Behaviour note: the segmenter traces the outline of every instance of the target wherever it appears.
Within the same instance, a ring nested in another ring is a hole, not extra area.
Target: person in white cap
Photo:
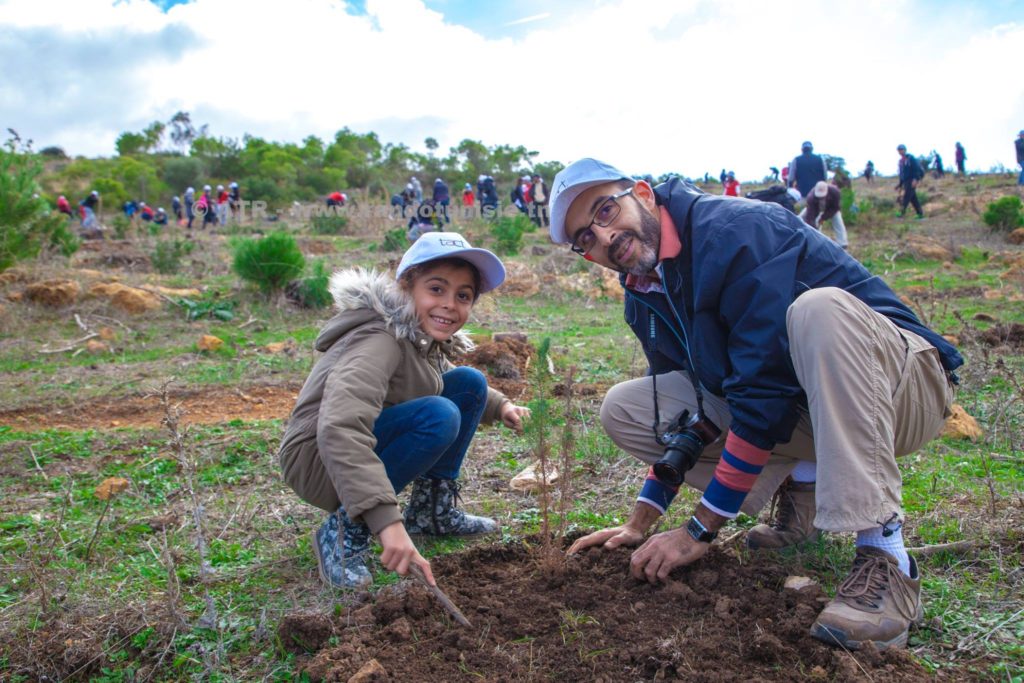
[[[571,554],[588,547],[640,546],[631,557],[631,573],[640,580],[665,581],[674,568],[700,560],[722,527],[741,511],[755,516],[778,491],[777,519],[747,531],[747,545],[754,549],[787,547],[817,537],[818,529],[858,534],[853,570],[811,627],[814,637],[853,649],[870,640],[880,648],[905,645],[910,624],[921,617],[920,576],[902,541],[901,479],[895,456],[913,452],[940,433],[951,407],[960,355],[948,341],[923,325],[896,294],[832,241],[807,227],[797,216],[775,204],[708,195],[678,177],[653,188],[596,159],[582,159],[561,170],[552,184],[550,236],[590,261],[619,272],[625,292],[625,318],[640,341],[649,363],[649,375],[612,386],[601,407],[601,423],[615,444],[651,467],[628,522],[581,537],[570,549]],[[703,492],[687,524],[644,538],[666,510],[683,482]]]
[[[371,533],[377,536],[383,548],[381,561],[386,568],[406,576],[412,563],[418,565],[433,585],[430,563],[419,554],[410,535],[474,536],[498,530],[495,520],[468,514],[455,506],[461,465],[479,423],[499,420],[518,432],[528,411],[487,386],[486,377],[475,368],[454,366],[451,359],[472,346],[461,330],[479,296],[498,287],[505,280],[505,267],[492,252],[472,247],[462,235],[451,232],[435,232],[424,235],[405,252],[394,277],[357,268],[336,272],[329,281],[337,312],[321,331],[315,346],[322,353],[300,393],[278,453],[284,480],[305,501],[329,513],[314,535],[313,544],[322,580],[337,588],[357,588],[372,580],[366,563]],[[411,483],[413,488],[404,515],[398,507],[397,493]]]
[[[806,205],[799,215],[808,225],[820,231],[822,222],[830,221],[834,234],[834,239],[837,244],[844,249],[848,249],[848,240],[847,233],[841,212],[841,192],[839,188],[824,181],[818,181],[808,196]]]

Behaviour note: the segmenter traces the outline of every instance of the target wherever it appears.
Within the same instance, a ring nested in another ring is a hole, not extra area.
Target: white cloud
[[[241,0],[196,0],[163,13],[145,0],[9,1],[0,5],[0,43],[18,44],[25,67],[0,84],[0,121],[42,144],[60,144],[74,153],[111,154],[115,135],[186,109],[218,135],[237,137],[247,132],[275,139],[297,140],[309,133],[329,139],[337,129],[376,130],[383,139],[419,147],[429,134],[447,147],[464,138],[523,145],[564,162],[585,155],[600,156],[633,172],[677,171],[694,174],[731,167],[743,178],[760,177],[796,154],[802,139],[812,139],[818,151],[844,156],[855,169],[870,157],[883,172],[895,169],[895,145],[902,141],[919,154],[935,148],[951,159],[954,141],[963,141],[973,167],[1013,163],[1012,138],[1024,123],[1024,85],[1013,74],[1024,39],[1024,22],[988,26],[968,8],[939,11],[917,1],[727,3],[621,0],[535,18],[522,38],[488,39],[414,0],[368,0],[365,15],[355,16],[338,0],[295,0],[289,3],[254,3]],[[95,106],[81,108],[83,92],[92,94]]]

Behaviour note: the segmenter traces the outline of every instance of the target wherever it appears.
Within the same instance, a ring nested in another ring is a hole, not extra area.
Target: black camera
[[[653,471],[658,480],[669,486],[676,487],[683,483],[685,473],[693,468],[704,448],[718,440],[722,431],[709,419],[700,413],[691,415],[688,410],[684,410],[671,428],[660,437],[659,441],[665,448],[663,457],[653,465]]]

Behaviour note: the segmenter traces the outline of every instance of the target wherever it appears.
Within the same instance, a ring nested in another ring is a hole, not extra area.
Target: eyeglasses
[[[608,227],[614,222],[620,213],[621,208],[617,200],[632,193],[635,188],[631,187],[621,192],[607,197],[596,211],[590,223],[576,234],[571,245],[572,252],[582,255],[588,254],[597,243],[597,236],[592,227]]]

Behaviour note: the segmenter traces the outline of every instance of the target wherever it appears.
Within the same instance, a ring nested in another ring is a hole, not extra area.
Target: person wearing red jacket
[[[63,195],[59,195],[57,202],[57,211],[68,216],[69,218],[73,216],[71,208],[68,199]]]
[[[724,184],[723,195],[726,196],[737,197],[741,196],[741,188],[740,183],[736,180],[734,171],[729,171],[726,176],[726,180]]]
[[[217,199],[216,214],[219,225],[227,225],[228,205],[230,195],[223,185],[217,185]]]
[[[329,195],[326,200],[326,207],[344,207],[347,199],[345,195],[339,191],[335,191]]]

